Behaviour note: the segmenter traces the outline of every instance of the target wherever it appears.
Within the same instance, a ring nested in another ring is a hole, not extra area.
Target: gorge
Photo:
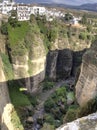
[[[80,32],[84,32],[83,28],[68,27],[63,23],[61,24],[57,21],[49,23],[44,19],[32,17],[31,21],[27,22],[20,22],[14,27],[9,23],[7,23],[8,35],[0,34],[0,85],[0,124],[1,130],[21,130],[25,129],[29,130],[33,129],[33,120],[32,116],[36,116],[35,114],[35,110],[39,109],[39,104],[41,111],[44,104],[46,110],[47,101],[50,99],[56,100],[57,103],[54,103],[57,112],[54,111],[54,117],[58,111],[61,116],[63,120],[57,127],[63,123],[67,123],[68,121],[72,121],[73,117],[69,118],[70,107],[77,107],[75,111],[76,117],[75,119],[89,114],[96,111],[97,105],[95,100],[97,93],[97,80],[96,82],[97,76],[96,74],[97,70],[97,63],[96,65],[97,57],[97,43],[96,41],[91,45],[92,40],[85,39],[85,40],[79,38]],[[88,107],[84,109],[83,114],[81,110],[90,100],[94,100],[93,104],[91,104],[89,111],[87,111]],[[31,98],[31,102],[35,97],[36,95],[41,96],[38,99],[38,104],[29,103],[28,99]],[[51,89],[47,88],[46,90],[42,88],[44,82],[50,83],[50,87],[53,86]],[[27,98],[25,96],[25,100],[22,100],[22,95],[18,99],[18,87]],[[20,119],[23,120],[23,127],[18,116],[19,115],[26,120]],[[58,99],[51,95],[55,92],[55,93],[59,94]],[[45,123],[42,123],[43,129],[45,129]],[[53,130],[52,124],[48,129]],[[62,99],[62,95],[60,97],[60,93],[66,98]],[[43,119],[38,120],[39,125]],[[75,94],[77,99],[75,101],[75,96],[70,96]],[[57,118],[56,123],[61,122]],[[93,111],[90,109],[94,106]],[[31,97],[27,95],[31,94]],[[19,110],[24,112],[18,112]],[[19,104],[21,100],[21,105]],[[54,109],[52,105],[52,110]],[[77,110],[79,110],[77,114]],[[44,119],[47,120],[47,118]]]

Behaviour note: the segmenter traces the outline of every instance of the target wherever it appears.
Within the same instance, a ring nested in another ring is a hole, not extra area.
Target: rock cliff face
[[[87,102],[96,97],[97,93],[97,41],[95,42],[94,42],[89,50],[84,54],[81,67],[81,71],[78,81],[76,85],[76,98],[78,102],[80,105],[81,106],[85,105]]]
[[[56,80],[57,75],[56,74],[57,61],[58,57],[58,50],[54,51],[50,51],[47,56],[46,70],[46,73],[48,77],[52,80]]]
[[[4,74],[2,61],[0,57],[0,123],[1,127],[0,125],[1,129],[2,130],[9,130],[7,128],[10,123],[12,125],[10,121],[8,120],[7,122],[7,117],[8,119],[7,115],[5,119],[4,116],[5,118],[4,109],[6,109],[6,105],[10,103],[9,92],[8,94],[8,89],[5,76]],[[8,111],[6,111],[6,114],[8,114]]]
[[[46,72],[47,77],[52,80],[61,79],[65,79],[71,76],[76,76],[77,70],[77,68],[81,65],[82,61],[82,57],[86,50],[78,51],[77,52],[75,51],[76,52],[69,50],[71,49],[62,49],[64,50],[60,50],[50,51],[47,56],[47,59]]]
[[[59,50],[59,52],[57,64],[57,72],[58,78],[62,78],[60,79],[64,78],[62,79],[66,78],[65,79],[69,77],[71,74],[73,59],[72,51],[68,49],[63,49],[65,50]]]
[[[49,78],[53,80],[58,79],[56,78],[60,79],[64,79],[69,77],[71,73],[72,65],[73,62],[71,61],[73,60],[72,51],[68,49],[63,49],[65,50],[58,50],[49,52],[48,56],[47,57],[47,64],[46,73]]]
[[[92,114],[88,116],[81,118],[69,123],[65,124],[62,126],[56,129],[57,130],[96,130],[97,128],[97,113],[93,113],[95,114]]]
[[[30,49],[31,50],[24,55],[20,56],[12,56],[11,54],[12,61],[14,72],[15,79],[20,80],[20,79],[23,80],[21,79],[25,80],[23,82],[27,88],[29,92],[35,92],[37,89],[40,82],[44,80],[45,76],[45,72],[46,60],[46,54],[45,49],[43,43],[43,41],[39,38],[36,39],[38,40],[36,45],[35,42]]]

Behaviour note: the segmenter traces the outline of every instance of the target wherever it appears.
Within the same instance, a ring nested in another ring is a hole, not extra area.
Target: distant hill
[[[97,3],[91,4],[87,3],[89,4],[84,4],[80,6],[76,7],[79,9],[83,10],[96,11],[97,13]]]
[[[51,3],[53,4],[46,3],[42,3],[42,5],[54,7],[58,6],[56,7],[61,7],[73,9],[84,10],[93,11],[97,12],[97,3],[91,4],[89,3],[78,6],[67,5],[65,4],[61,4]]]
[[[75,6],[63,4],[52,3],[52,0],[47,1],[49,0],[15,0],[15,2],[19,3],[23,3],[21,2],[26,3],[34,3],[43,5],[53,7],[60,7],[74,9],[85,10],[92,11],[96,11],[97,13],[97,3],[89,4],[91,3],[84,4],[79,6]]]

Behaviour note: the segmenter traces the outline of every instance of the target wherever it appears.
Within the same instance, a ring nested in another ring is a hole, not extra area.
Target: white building
[[[74,19],[70,20],[70,24],[74,25],[78,25],[80,20],[80,18],[77,18],[73,16],[73,18]]]
[[[31,14],[37,15],[38,14],[42,16],[43,14],[44,16],[46,12],[46,8],[45,7],[41,7],[36,6],[32,7],[31,8]]]
[[[8,14],[11,10],[15,9],[13,7],[15,4],[15,2],[10,2],[9,0],[5,0],[1,3],[0,4],[0,9],[2,14]]]
[[[25,21],[30,20],[31,10],[30,6],[25,4],[20,4],[18,5],[17,6],[17,15],[18,21]]]

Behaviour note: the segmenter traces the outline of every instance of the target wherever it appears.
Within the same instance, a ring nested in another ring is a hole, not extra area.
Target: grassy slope
[[[12,28],[9,24],[8,27],[8,34],[10,46],[11,44],[13,47],[13,45],[18,43],[20,41],[25,37],[27,32],[28,32],[29,28],[29,26],[28,22],[20,22],[19,21],[20,25],[19,27]]]
[[[10,96],[12,103],[15,107],[24,106],[31,105],[31,104],[28,98],[25,94],[22,94],[24,93],[20,91],[20,87],[19,87],[15,85],[16,86],[12,85],[14,86],[10,86],[9,89]]]

